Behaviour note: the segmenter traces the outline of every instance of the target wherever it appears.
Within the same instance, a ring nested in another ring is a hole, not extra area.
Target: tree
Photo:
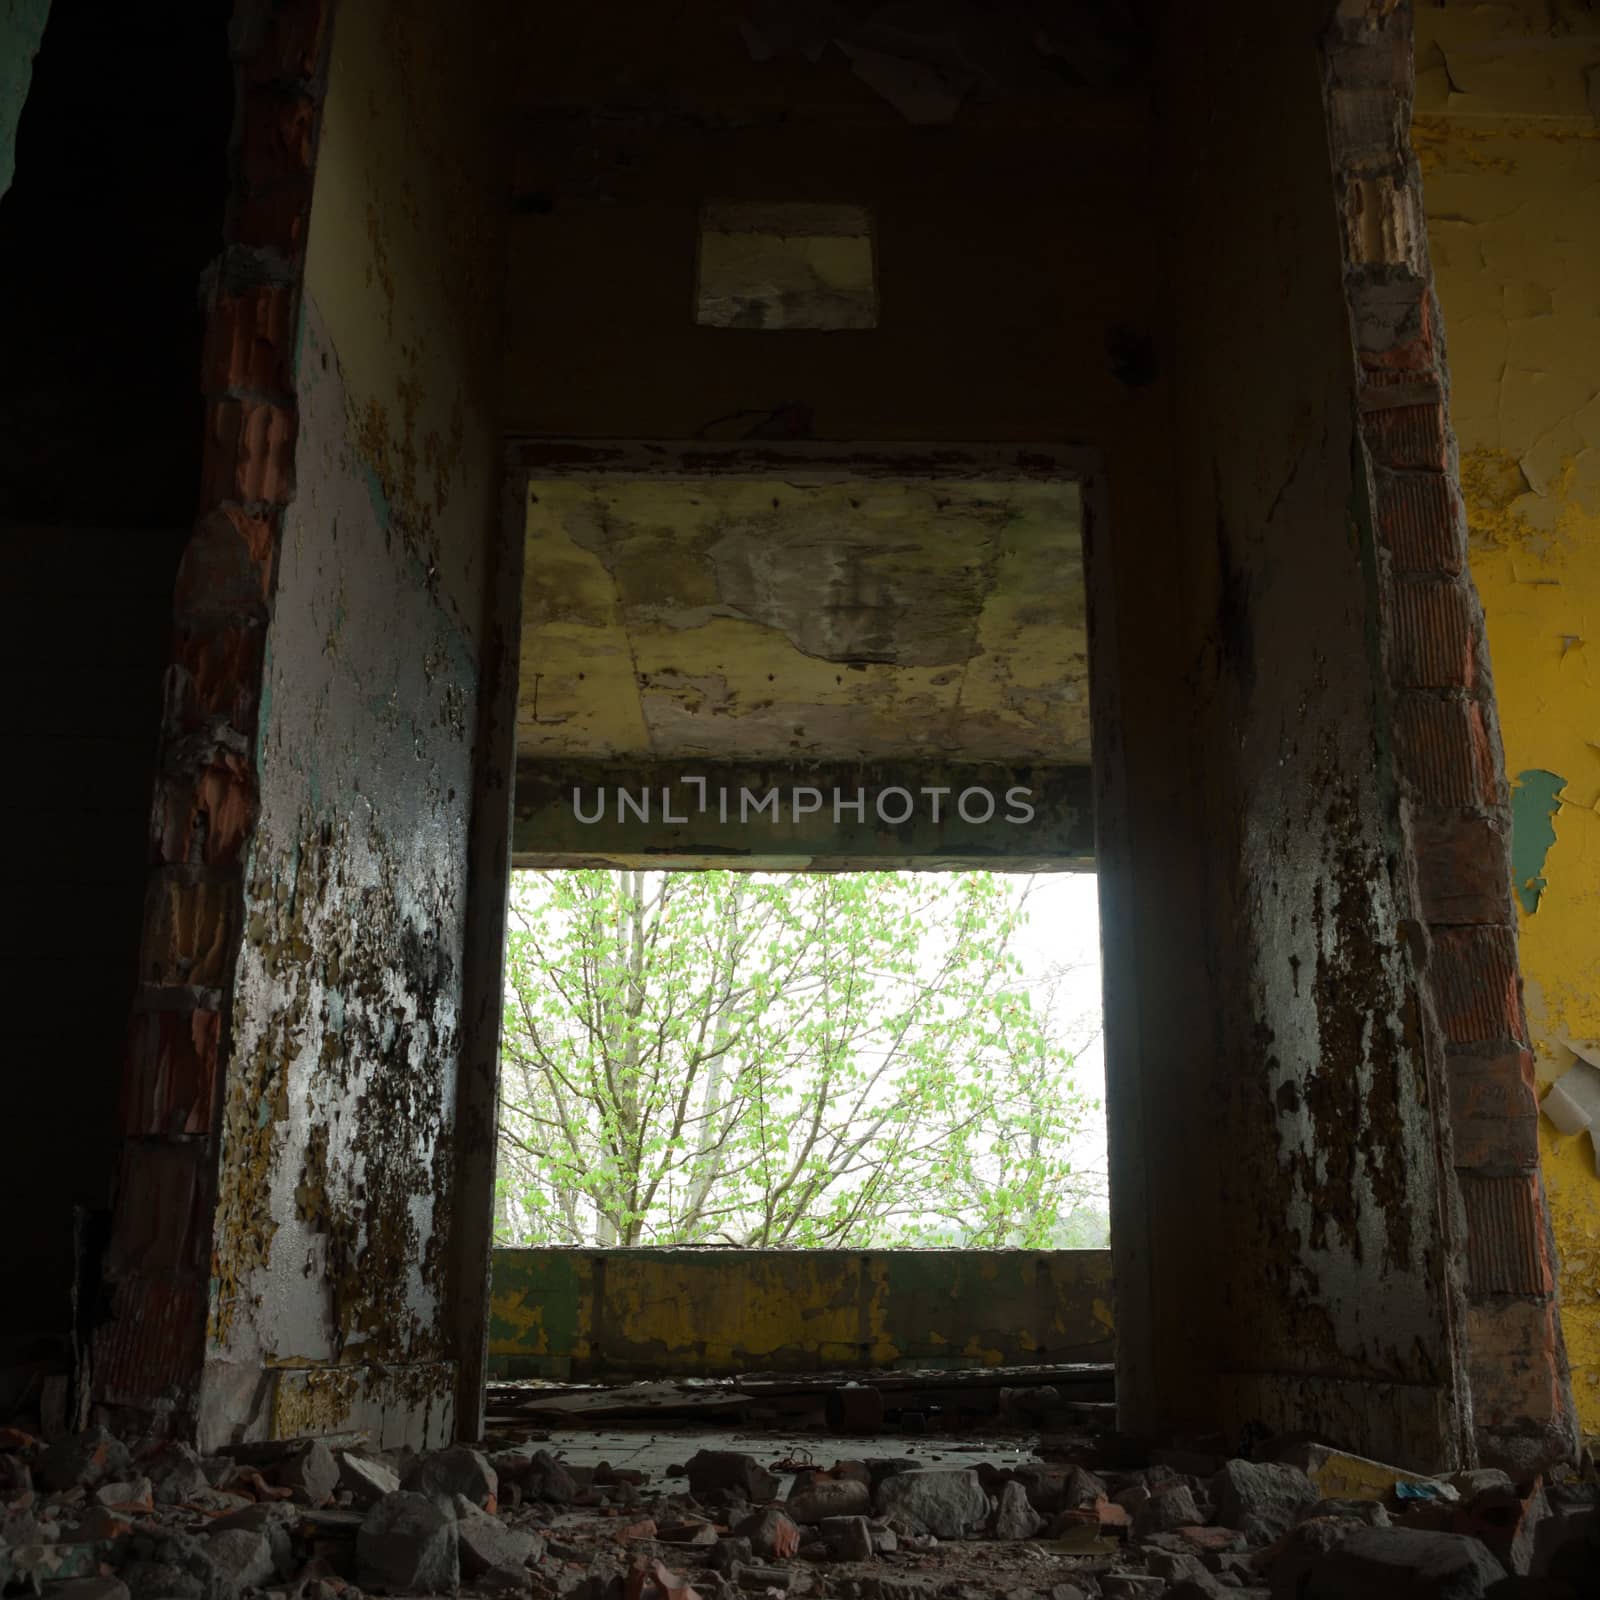
[[[585,871],[517,875],[512,904],[502,1068],[499,1231],[503,1242],[634,1244],[718,1241],[752,1246],[945,1243],[1047,1245],[1090,1191],[1065,1152],[1092,1106],[1072,1085],[1072,1062],[1024,985],[1012,944],[1026,913],[1026,889],[988,873],[791,875]]]

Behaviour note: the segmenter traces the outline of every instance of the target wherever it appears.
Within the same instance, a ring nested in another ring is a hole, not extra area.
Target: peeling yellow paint
[[[333,1368],[307,1372],[297,1384],[280,1383],[274,1387],[272,1437],[280,1439],[322,1435],[337,1432],[344,1428],[360,1393],[362,1385],[361,1375],[348,1368]]]
[[[1454,416],[1471,541],[1471,565],[1486,615],[1508,775],[1538,770],[1566,777],[1534,912],[1520,906],[1521,955],[1540,1080],[1546,1084],[1573,1064],[1563,1038],[1600,1038],[1600,710],[1594,664],[1600,631],[1600,274],[1600,129],[1585,99],[1585,76],[1600,58],[1590,42],[1556,27],[1546,6],[1505,0],[1475,7],[1418,10],[1419,111],[1412,132],[1426,176],[1430,243],[1448,334]],[[1600,1183],[1587,1137],[1563,1138],[1541,1117],[1543,1164],[1562,1272],[1563,1324],[1581,1423],[1588,1433],[1600,1431]]]

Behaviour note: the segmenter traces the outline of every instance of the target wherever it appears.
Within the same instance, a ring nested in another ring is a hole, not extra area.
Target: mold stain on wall
[[[1454,424],[1459,440],[1473,574],[1485,611],[1514,816],[1514,886],[1519,907],[1521,959],[1541,1085],[1573,1067],[1571,1045],[1600,1039],[1600,735],[1595,667],[1600,641],[1600,259],[1600,121],[1592,95],[1600,76],[1600,42],[1587,9],[1500,0],[1488,5],[1418,9],[1416,145],[1423,165],[1431,251],[1449,336]],[[1562,1317],[1581,1425],[1600,1432],[1600,1178],[1583,1135],[1565,1139],[1540,1118],[1541,1152],[1561,1267]]]
[[[454,1373],[448,1298],[466,881],[485,565],[498,505],[498,426],[493,417],[496,297],[488,290],[498,252],[477,43],[449,17],[408,0],[353,0],[339,9],[314,194],[296,361],[299,408],[295,497],[286,516],[259,731],[260,813],[248,868],[244,940],[235,983],[201,1428],[207,1441],[362,1426],[392,1445],[439,1443],[451,1433]]]
[[[303,386],[299,493],[289,518],[268,669],[270,704],[261,735],[262,810],[250,867],[247,928],[236,987],[233,1066],[227,1090],[211,1328],[214,1359],[233,1365],[433,1363],[446,1353],[440,1312],[445,1291],[471,745],[449,702],[475,695],[475,665],[451,619],[429,593],[408,550],[383,527],[356,449],[342,432],[346,410],[341,375],[315,302],[309,300],[301,355],[317,375]]]

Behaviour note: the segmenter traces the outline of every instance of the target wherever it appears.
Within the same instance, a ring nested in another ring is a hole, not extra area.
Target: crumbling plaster
[[[204,1440],[365,1426],[396,1443],[442,1442],[453,1434],[455,1356],[451,1248],[459,1159],[455,1139],[467,886],[487,557],[499,504],[498,424],[493,414],[495,171],[476,112],[484,85],[483,41],[432,8],[406,0],[345,0],[338,10],[308,238],[303,306],[294,359],[299,405],[294,498],[285,517],[258,732],[259,813],[247,865],[243,937],[233,996],[201,1425]]]
[[[869,757],[961,752],[964,759],[1089,760],[1087,645],[1078,490],[1070,483],[903,482],[880,478],[814,483],[734,477],[666,482],[649,478],[543,480],[529,488],[519,749],[523,756]]]
[[[1555,830],[1538,866],[1542,891],[1517,895],[1525,995],[1541,1085],[1574,1067],[1573,1048],[1600,1042],[1600,746],[1594,661],[1600,646],[1600,317],[1600,32],[1588,7],[1501,0],[1477,5],[1417,8],[1417,94],[1413,135],[1423,166],[1429,242],[1450,339],[1452,404],[1471,539],[1471,567],[1486,614],[1508,776],[1514,784],[1513,813],[1518,845]],[[1580,1421],[1587,1432],[1600,1431],[1600,1180],[1589,1136],[1563,1137],[1542,1117],[1539,1142],[1562,1273],[1562,1316]],[[1557,809],[1550,819],[1541,773],[1555,778]]]

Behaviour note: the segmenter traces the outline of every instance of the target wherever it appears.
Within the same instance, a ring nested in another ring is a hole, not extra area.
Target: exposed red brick
[[[1378,473],[1376,488],[1378,528],[1399,572],[1409,574],[1459,575],[1465,568],[1465,542],[1457,498],[1448,478],[1440,473]]]
[[[1533,1054],[1514,1045],[1482,1054],[1453,1050],[1448,1059],[1448,1082],[1450,1086],[1450,1124],[1457,1166],[1501,1173],[1531,1172],[1539,1166],[1539,1099],[1533,1088]]]
[[[1477,631],[1466,585],[1453,580],[1413,580],[1397,582],[1393,587],[1391,634],[1393,644],[1392,671],[1397,683],[1410,688],[1472,688],[1476,678]]]
[[[177,592],[178,638],[168,691],[151,841],[158,864],[234,869],[201,882],[157,868],[146,911],[145,948],[158,981],[204,984],[226,977],[244,903],[237,872],[256,817],[258,791],[251,750],[264,664],[262,626],[271,596],[279,531],[273,511],[291,499],[297,415],[293,406],[292,344],[310,205],[318,111],[332,0],[236,0],[230,33],[237,68],[240,146],[227,220],[229,283],[213,304],[201,360],[207,393],[199,523],[184,556]],[[127,1142],[106,1272],[116,1286],[113,1320],[96,1336],[96,1398],[141,1406],[163,1396],[191,1409],[203,1361],[216,1151],[209,1136],[224,1047],[218,1015],[207,1010],[139,1015],[133,1025],[123,1102]]]
[[[182,880],[169,874],[152,876],[147,892],[144,935],[141,956],[142,981],[158,985],[219,987],[226,974],[237,924],[238,885],[225,880]]]
[[[294,409],[246,399],[221,398],[208,405],[202,473],[202,512],[228,502],[286,504],[293,492],[293,450],[296,428]]]
[[[202,390],[209,394],[243,390],[268,391],[279,396],[290,393],[294,296],[286,285],[260,285],[235,293],[219,293],[209,311],[202,360]]]
[[[256,788],[254,773],[242,757],[219,753],[195,774],[169,775],[161,781],[157,799],[154,828],[158,859],[165,864],[219,867],[235,865],[242,857],[255,814]]]
[[[1508,1121],[1537,1113],[1538,1099],[1535,1083],[1533,1054],[1524,1047],[1512,1045],[1484,1051],[1452,1049],[1447,1054],[1452,1122],[1459,1123],[1465,1120]]]
[[[1546,1252],[1542,1197],[1537,1172],[1500,1176],[1463,1171],[1458,1176],[1466,1213],[1470,1292],[1475,1296],[1502,1294],[1543,1295],[1553,1291],[1554,1275]]]
[[[130,1031],[129,1059],[123,1094],[123,1132],[129,1135],[205,1134],[211,1129],[221,1016],[214,1010],[194,1011],[149,1011],[135,1014]]]
[[[108,1254],[107,1266],[111,1276],[159,1276],[209,1268],[209,1174],[216,1157],[209,1139],[191,1139],[138,1139],[125,1141],[117,1191],[117,1230]]]
[[[242,114],[241,178],[247,189],[253,191],[288,180],[304,177],[311,171],[318,105],[310,94],[272,85],[255,84],[246,90]]]
[[[1505,1429],[1529,1423],[1539,1427],[1560,1423],[1566,1414],[1558,1356],[1560,1342],[1554,1298],[1532,1299],[1503,1298],[1469,1304],[1467,1316],[1469,1370],[1476,1426]]]
[[[1428,972],[1440,1021],[1448,1041],[1455,1044],[1526,1042],[1512,931],[1507,927],[1443,928],[1434,932]]]
[[[1537,1170],[1539,1161],[1538,1114],[1532,1112],[1503,1118],[1468,1117],[1455,1120],[1452,1125],[1453,1163],[1458,1171],[1475,1171],[1490,1174],[1526,1173]]]
[[[1464,698],[1412,693],[1399,695],[1396,707],[1396,743],[1401,776],[1419,801],[1435,807],[1488,807],[1498,804],[1498,784],[1482,714],[1477,704]]]
[[[202,1359],[207,1298],[204,1280],[191,1276],[127,1277],[116,1286],[112,1320],[97,1332],[93,1349],[96,1398],[113,1403],[134,1403],[187,1391],[198,1378]]]
[[[229,625],[180,629],[174,635],[174,662],[168,673],[166,707],[168,726],[183,734],[209,726],[218,718],[244,734],[254,730],[265,647],[265,630],[260,619],[250,619]]]
[[[1416,854],[1422,914],[1430,924],[1506,924],[1511,920],[1510,871],[1504,827],[1499,818],[1473,814],[1419,810],[1412,815],[1412,839]]]
[[[312,79],[318,70],[331,6],[324,0],[244,0],[233,8],[233,26],[239,70],[246,83],[294,82]]]
[[[200,519],[186,547],[177,576],[174,605],[181,623],[225,617],[264,618],[270,596],[273,568],[277,546],[277,530],[273,516],[255,516],[236,506],[224,505]]]
[[[1443,472],[1447,464],[1448,454],[1444,406],[1437,401],[1411,405],[1397,405],[1364,412],[1362,418],[1362,433],[1368,448],[1377,464],[1393,469],[1426,469]]]
[[[253,190],[238,197],[232,216],[231,230],[239,243],[251,248],[275,251],[292,260],[299,258],[305,246],[312,186],[308,178]]]
[[[231,757],[211,764],[197,779],[195,786],[195,813],[205,823],[205,839],[202,858],[207,866],[231,865],[241,860],[255,816],[257,793],[254,771],[241,759]]]

